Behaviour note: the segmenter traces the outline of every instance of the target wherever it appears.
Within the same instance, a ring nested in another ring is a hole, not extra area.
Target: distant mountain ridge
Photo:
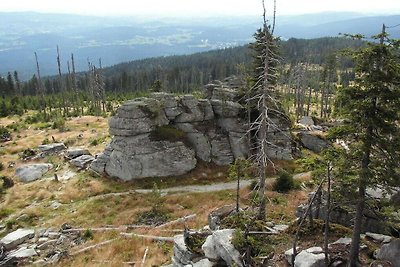
[[[253,33],[261,26],[261,17],[239,17],[188,19],[153,19],[145,20],[137,18],[121,17],[93,17],[76,15],[54,14],[44,14],[28,12],[22,13],[0,13],[0,74],[4,75],[9,71],[17,70],[23,80],[30,78],[35,72],[34,51],[38,54],[42,75],[51,75],[57,73],[56,52],[56,45],[60,47],[63,72],[67,72],[67,61],[74,52],[77,69],[81,71],[87,69],[87,60],[97,63],[100,57],[104,65],[108,66],[127,61],[152,57],[189,54],[211,50],[238,46],[251,42]],[[368,36],[378,33],[382,24],[392,25],[400,23],[400,15],[386,16],[367,16],[356,13],[344,12],[340,13],[327,13],[292,16],[277,16],[276,34],[284,39],[294,38],[314,38],[326,36],[336,36],[340,33],[360,33]],[[392,29],[392,37],[400,37],[399,30]]]

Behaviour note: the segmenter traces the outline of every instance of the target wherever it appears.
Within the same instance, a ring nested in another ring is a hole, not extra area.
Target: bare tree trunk
[[[330,221],[331,201],[331,171],[332,167],[330,162],[328,162],[327,167],[327,191],[326,216],[325,220],[324,239],[324,245],[325,261],[325,265],[329,267],[329,253],[328,249],[329,237],[329,225]]]
[[[38,92],[40,96],[41,102],[40,107],[41,105],[41,109],[40,110],[44,112],[44,113],[46,117],[46,104],[44,96],[44,91],[43,84],[41,78],[40,70],[37,53],[35,52],[34,51],[35,56],[37,71],[38,79],[38,83],[37,88],[38,86]]]

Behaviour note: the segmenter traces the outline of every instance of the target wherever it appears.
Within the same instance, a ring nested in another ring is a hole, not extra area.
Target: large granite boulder
[[[196,160],[194,151],[186,146],[181,142],[157,141],[150,140],[149,135],[145,134],[131,137],[114,137],[110,145],[113,149],[109,155],[104,167],[105,172],[109,175],[115,177],[125,180],[130,180],[138,178],[153,177],[163,177],[175,175],[181,175],[186,173],[193,169],[196,165]]]
[[[91,169],[100,174],[105,174],[125,180],[129,180],[148,177],[175,176],[184,174],[196,167],[197,160],[222,165],[230,164],[237,158],[246,158],[249,154],[249,140],[246,136],[248,125],[243,115],[243,106],[237,102],[238,96],[238,79],[229,79],[224,82],[216,82],[211,86],[207,86],[207,99],[198,99],[192,95],[176,96],[166,93],[153,93],[147,98],[140,98],[126,102],[116,111],[116,115],[110,119],[109,123],[112,140],[103,152],[97,156],[91,164]],[[292,159],[291,152],[291,142],[287,124],[284,123],[284,134],[269,133],[268,138],[271,144],[269,153],[271,158],[284,159]],[[281,121],[277,119],[275,123],[281,126]]]

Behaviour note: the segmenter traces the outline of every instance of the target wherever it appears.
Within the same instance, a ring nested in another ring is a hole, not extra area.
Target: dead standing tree
[[[266,168],[268,164],[273,164],[268,155],[268,150],[273,145],[268,139],[268,132],[279,130],[278,126],[273,119],[272,114],[276,115],[281,113],[278,103],[275,97],[276,89],[278,60],[276,38],[272,37],[275,25],[276,1],[274,1],[274,11],[272,27],[267,24],[266,15],[265,1],[263,0],[263,27],[256,32],[255,36],[256,42],[252,45],[256,53],[255,62],[255,79],[254,84],[250,91],[250,95],[246,102],[258,111],[258,116],[251,122],[249,132],[255,139],[253,151],[255,151],[254,159],[258,167],[259,177],[258,195],[259,203],[258,219],[264,220],[266,215],[266,201],[265,192]]]

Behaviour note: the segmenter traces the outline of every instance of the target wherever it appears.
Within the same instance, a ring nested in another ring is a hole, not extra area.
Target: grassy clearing
[[[36,162],[50,162],[59,167],[46,174],[44,179],[26,184],[17,183],[0,195],[0,224],[5,224],[9,230],[21,227],[33,227],[38,228],[51,227],[58,228],[64,223],[81,228],[88,229],[110,225],[117,226],[131,224],[137,221],[141,214],[151,211],[154,202],[150,194],[102,195],[117,192],[126,192],[133,189],[152,189],[155,182],[159,189],[180,185],[201,185],[229,181],[227,168],[201,162],[197,168],[187,175],[179,177],[144,179],[131,182],[124,182],[109,178],[92,176],[89,172],[77,170],[68,166],[62,158],[57,156],[50,156]],[[16,167],[27,163],[20,160],[18,153],[28,148],[35,148],[39,145],[54,139],[70,146],[80,146],[87,147],[93,155],[102,151],[109,140],[107,119],[101,117],[85,116],[66,120],[62,130],[52,129],[52,125],[23,125],[24,117],[0,118],[0,125],[5,126],[20,123],[12,133],[13,140],[0,145],[0,162],[6,167],[0,174],[13,177]],[[172,253],[172,244],[160,242],[155,243],[139,238],[121,238],[105,246],[65,259],[57,266],[120,266],[127,261],[140,261],[146,247],[150,247],[145,266],[159,266],[169,261]],[[162,203],[169,220],[173,220],[191,214],[197,214],[196,218],[187,222],[187,226],[192,229],[200,229],[206,225],[209,212],[224,205],[235,203],[236,195],[234,190],[224,190],[218,192],[169,194],[162,197]],[[294,212],[298,204],[309,198],[306,191],[293,191],[283,194],[271,191],[273,179],[269,179],[267,196],[269,201],[267,209],[268,219],[280,223],[290,223],[294,218]],[[93,238],[80,246],[80,248],[118,237],[118,231],[100,232],[93,231]],[[244,188],[239,191],[241,206],[251,205],[252,195],[248,188]],[[174,233],[151,229],[138,229],[134,232],[151,235],[172,236]],[[53,178],[55,172],[60,178],[66,172],[71,170],[77,173],[70,179],[56,182]],[[277,160],[276,165],[290,171],[296,170],[296,164]],[[183,223],[165,228],[168,229],[183,229]],[[270,167],[268,173],[269,177],[275,176],[276,172]],[[7,168],[10,161],[16,162],[15,167]],[[51,205],[55,202],[62,204],[57,209]],[[310,178],[306,176],[301,179],[307,180]]]

